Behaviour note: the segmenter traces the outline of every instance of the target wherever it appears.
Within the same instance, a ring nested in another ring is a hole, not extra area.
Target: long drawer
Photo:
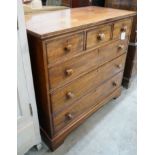
[[[123,54],[123,55],[104,65],[100,67],[96,70],[92,71],[85,75],[72,82],[66,86],[62,88],[58,89],[51,94],[51,100],[53,112],[54,115],[56,115],[63,110],[68,107],[79,98],[83,95],[87,93],[91,90],[95,88],[101,84],[106,80],[113,76],[124,69],[126,54]]]
[[[74,79],[81,76],[82,73],[88,72],[109,61],[121,55],[126,51],[127,45],[127,40],[122,41],[118,40],[118,41],[113,42],[113,44],[109,44],[100,48],[89,52],[81,56],[76,57],[72,59],[59,64],[60,65],[56,65],[49,69],[49,79],[50,89],[53,89],[58,87],[64,85]]]
[[[119,56],[125,53],[126,53],[128,44],[128,39],[124,40],[119,40],[112,43],[112,45],[102,46],[99,48],[99,57],[98,61],[99,65],[101,65],[108,61],[118,57]]]
[[[94,106],[102,101],[105,97],[109,95],[119,87],[120,87],[122,79],[123,72],[121,72],[109,80],[92,91],[91,92],[84,96],[79,100],[72,106],[69,107],[71,108],[64,109],[63,112],[56,117],[54,117],[54,128],[55,132],[57,132],[62,129],[67,125],[73,123],[76,118],[86,112]],[[105,90],[107,91],[104,91]]]
[[[59,86],[67,83],[71,81],[71,80],[80,76],[80,74],[92,69],[98,65],[98,50],[94,50],[84,55],[77,57],[74,58],[70,60],[55,66],[50,69],[49,72],[50,89],[52,89]]]

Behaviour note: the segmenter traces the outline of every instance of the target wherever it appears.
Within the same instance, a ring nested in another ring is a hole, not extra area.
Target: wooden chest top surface
[[[28,33],[30,33],[41,38],[45,38],[53,35],[60,34],[63,32],[67,32],[77,30],[81,28],[86,28],[90,26],[93,26],[97,24],[109,22],[114,20],[121,19],[127,17],[134,16],[136,13],[132,11],[121,10],[108,8],[99,7],[93,6],[88,6],[90,7],[86,7],[70,9],[55,11],[48,13],[30,15],[26,15],[25,17],[26,21],[26,25]]]

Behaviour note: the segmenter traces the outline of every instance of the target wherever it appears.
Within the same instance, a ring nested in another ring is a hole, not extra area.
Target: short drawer
[[[119,21],[115,23],[114,23],[113,38],[114,39],[121,39],[121,35],[123,31],[125,34],[125,38],[128,38],[129,37],[132,26],[132,19],[127,19]]]
[[[111,25],[102,25],[104,26],[97,27],[93,29],[87,31],[87,37],[86,48],[88,49],[103,43],[110,40],[111,38]]]
[[[63,109],[67,108],[73,104],[73,102],[74,102],[85,94],[89,92],[91,90],[95,88],[101,84],[106,80],[110,78],[124,69],[125,60],[126,58],[126,54],[125,54],[114,60],[87,74],[83,76],[72,82],[66,86],[62,88],[58,89],[51,94],[51,98],[52,108],[53,114],[56,115],[62,111]]]
[[[101,85],[97,88],[92,91],[86,95],[84,96],[74,104],[75,105],[67,109],[64,109],[64,111],[56,117],[54,117],[54,128],[55,132],[57,132],[62,129],[66,126],[74,122],[77,117],[83,114],[93,107],[94,106],[99,103],[106,97],[109,95],[119,87],[120,87],[122,79],[123,73],[124,72],[121,72],[109,80],[105,83]]]
[[[84,35],[83,37],[83,32],[82,32],[80,33],[79,33],[71,35],[58,38],[53,39],[49,41],[48,40],[46,44],[47,53],[47,57],[48,63],[52,63],[59,59],[60,58],[62,58],[68,56],[73,55],[79,52],[83,51],[84,43],[84,39],[83,41]]]
[[[94,50],[81,56],[76,57],[58,65],[54,66],[53,67],[49,69],[49,73],[50,89],[52,89],[60,86],[61,85],[65,84],[69,82],[75,78],[79,77],[81,73],[88,72],[88,70],[91,70],[98,65],[98,50]]]

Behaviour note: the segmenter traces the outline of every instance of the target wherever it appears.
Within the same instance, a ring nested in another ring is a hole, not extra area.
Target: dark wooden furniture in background
[[[62,144],[66,136],[74,129],[78,126],[88,117],[96,111],[102,106],[114,98],[117,98],[121,92],[121,85],[129,40],[133,18],[136,12],[119,10],[100,7],[82,7],[79,8],[56,11],[49,13],[37,15],[26,16],[26,22],[31,59],[34,80],[39,116],[40,125],[42,137],[48,146],[53,150],[57,148],[61,144]],[[123,33],[127,34],[120,39]],[[51,20],[56,18],[58,20]]]
[[[92,2],[91,2],[93,6],[100,6],[104,7],[104,3],[106,3],[104,1],[106,0],[92,0]]]
[[[42,5],[45,6],[47,1],[48,0],[40,0],[42,1]]]
[[[130,41],[129,45],[127,58],[125,68],[123,80],[123,86],[127,88],[129,87],[131,82],[133,78],[137,73],[137,33],[136,35],[137,27],[137,16],[135,16],[133,20],[133,25],[131,34]],[[108,7],[122,9],[130,10],[135,11],[137,10],[137,0],[105,0],[105,6]]]
[[[73,8],[80,7],[89,6],[90,4],[89,0],[62,0],[62,2],[61,2],[63,6],[67,6]]]

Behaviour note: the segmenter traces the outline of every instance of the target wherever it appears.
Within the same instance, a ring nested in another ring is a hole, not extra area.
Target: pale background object
[[[41,9],[42,8],[42,4],[41,0],[33,0],[31,3],[31,8],[37,9]]]
[[[34,91],[31,68],[29,54],[28,45],[27,41],[25,24],[23,10],[22,4],[21,0],[18,0],[18,11],[17,18],[18,22],[17,29],[17,76],[17,147],[18,155],[22,155],[29,150],[32,146],[36,145],[39,149],[41,141],[41,140],[39,128],[38,118]]]

